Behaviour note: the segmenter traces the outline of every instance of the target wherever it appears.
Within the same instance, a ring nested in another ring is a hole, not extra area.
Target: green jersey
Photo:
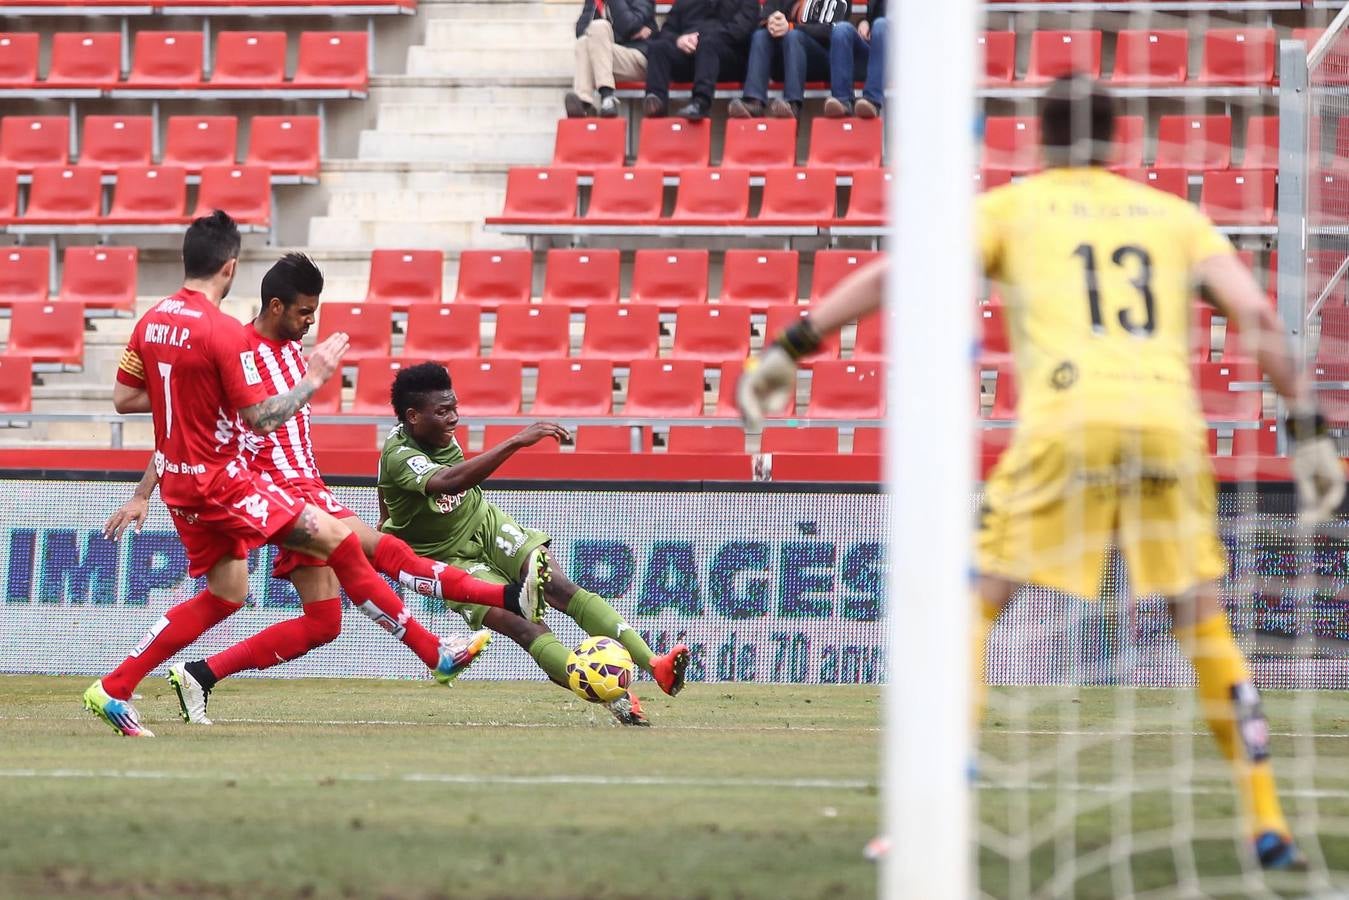
[[[461,556],[491,510],[479,486],[457,494],[428,494],[427,485],[436,471],[464,462],[465,456],[456,438],[448,447],[441,449],[424,448],[407,433],[400,423],[390,433],[384,444],[379,467],[378,486],[388,511],[387,519],[381,524],[382,530],[402,538],[420,555],[440,560]]]

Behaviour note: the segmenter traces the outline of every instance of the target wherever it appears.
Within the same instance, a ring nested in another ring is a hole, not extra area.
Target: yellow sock
[[[1289,830],[1279,802],[1264,732],[1264,719],[1245,658],[1235,644],[1226,615],[1220,612],[1194,625],[1176,625],[1173,633],[1195,668],[1203,714],[1223,754],[1232,763],[1234,778],[1246,820],[1256,833],[1272,830],[1288,835]],[[1260,722],[1246,730],[1246,740],[1242,735],[1242,723]]]
[[[976,596],[975,601],[978,613],[974,630],[974,643],[972,655],[973,677],[972,688],[974,729],[978,731],[985,710],[987,690],[986,673],[986,647],[989,634],[1001,611],[1000,607],[989,603]]]

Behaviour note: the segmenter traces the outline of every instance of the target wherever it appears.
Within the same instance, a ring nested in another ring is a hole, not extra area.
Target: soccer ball
[[[582,642],[570,656],[567,665],[569,687],[578,696],[587,701],[601,703],[613,701],[624,696],[635,675],[634,664],[630,655],[620,643],[608,637],[592,637]]]

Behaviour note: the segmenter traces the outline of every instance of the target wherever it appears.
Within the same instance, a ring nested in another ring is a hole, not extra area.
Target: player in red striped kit
[[[282,487],[345,523],[359,538],[364,552],[380,572],[419,592],[440,599],[501,608],[535,620],[539,615],[549,567],[545,553],[530,561],[526,583],[503,585],[482,581],[457,568],[418,557],[401,539],[375,531],[339,502],[323,482],[314,458],[309,426],[310,410],[306,403],[291,420],[266,435],[241,428],[241,442],[250,466]],[[205,711],[210,692],[219,680],[243,670],[268,668],[293,659],[334,639],[341,629],[341,609],[336,576],[323,560],[283,547],[275,560],[272,575],[293,582],[303,606],[302,616],[272,626],[209,658],[172,666],[169,673],[185,722],[212,724]],[[264,386],[275,395],[286,394],[305,378],[307,367],[299,342],[313,325],[324,276],[308,257],[292,252],[273,265],[262,280],[260,313],[243,331],[255,354]],[[485,630],[444,642],[423,627],[401,604],[397,609],[367,601],[356,607],[408,646],[445,684],[453,680],[489,642],[491,633]],[[109,521],[104,531],[115,540],[128,525],[141,525],[157,480],[152,464],[132,498]]]

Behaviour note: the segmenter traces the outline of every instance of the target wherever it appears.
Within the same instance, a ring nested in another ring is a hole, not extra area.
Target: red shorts
[[[291,480],[286,482],[287,489],[294,495],[339,519],[354,518],[356,514],[342,504],[321,480]],[[328,565],[325,561],[309,555],[282,547],[278,549],[272,568],[272,578],[287,579],[295,569],[302,567],[322,567]]]
[[[211,481],[200,506],[189,508],[170,506],[174,524],[186,551],[191,577],[201,577],[223,558],[242,559],[252,550],[271,542],[288,529],[303,510],[305,503],[282,489],[265,476],[233,463],[221,469]]]

